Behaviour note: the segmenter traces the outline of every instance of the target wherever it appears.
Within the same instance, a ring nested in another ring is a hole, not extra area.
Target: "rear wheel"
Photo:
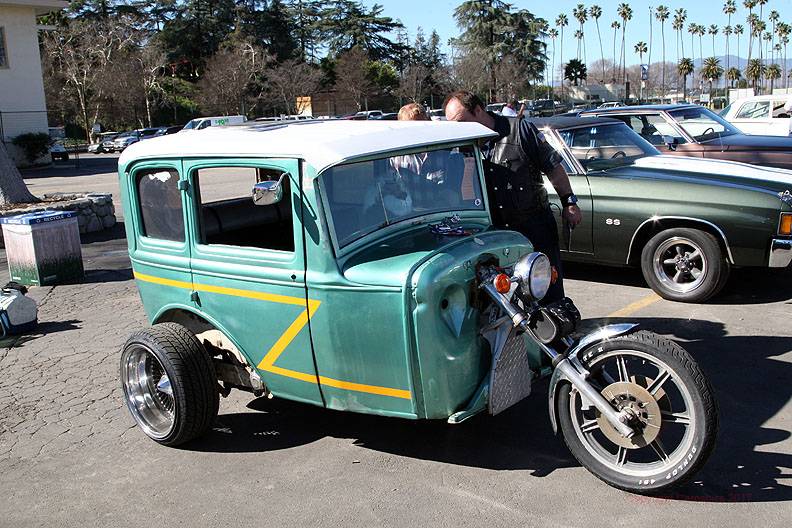
[[[683,302],[703,302],[717,294],[727,282],[730,270],[729,264],[716,238],[711,234],[700,230],[688,228],[673,228],[662,231],[651,238],[643,248],[641,256],[641,266],[644,277],[651,288],[663,298]]]
[[[210,429],[218,413],[219,397],[215,372],[211,359],[194,334],[181,325],[174,323],[162,323],[137,332],[128,339],[122,351],[120,373],[126,404],[136,422],[149,437],[161,444],[171,446],[181,444],[202,435]]]
[[[592,406],[585,405],[579,392],[569,386],[562,388],[557,403],[560,426],[569,449],[579,462],[600,479],[617,488],[638,493],[654,494],[683,483],[694,475],[706,461],[714,445],[718,426],[717,411],[709,383],[688,353],[675,343],[651,333],[641,331],[596,345],[581,355],[582,362],[590,373],[589,382],[618,410],[632,416],[631,423],[638,433],[630,439],[625,438]]]

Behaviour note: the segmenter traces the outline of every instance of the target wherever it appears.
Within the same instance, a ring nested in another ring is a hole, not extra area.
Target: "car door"
[[[186,161],[184,167],[189,183],[189,223],[191,234],[191,268],[196,307],[235,344],[251,365],[255,367],[271,392],[278,396],[322,405],[308,327],[311,312],[306,294],[302,225],[299,210],[293,206],[299,203],[300,182],[298,161],[291,159],[208,159]],[[283,189],[282,199],[274,205],[255,205],[250,195],[255,183],[280,179]]]
[[[746,101],[737,110],[734,117],[730,121],[746,134],[763,135],[770,134],[771,122],[771,101]]]
[[[562,155],[562,164],[569,178],[572,189],[579,201],[579,206],[583,215],[583,222],[572,231],[565,225],[561,218],[561,201],[552,184],[546,179],[545,184],[551,208],[557,221],[561,251],[569,257],[573,257],[577,254],[581,256],[594,253],[592,223],[594,206],[592,199],[587,175],[581,171],[577,163],[570,157],[569,153],[563,146],[563,139],[547,130],[543,130],[545,136],[553,147]]]
[[[122,195],[126,215],[127,235],[130,240],[130,257],[133,271],[149,321],[155,321],[162,307],[190,305],[191,277],[189,261],[190,255],[189,233],[186,229],[185,196],[181,182],[182,166],[180,160],[157,160],[136,164],[132,169],[128,178],[122,179],[125,184]]]

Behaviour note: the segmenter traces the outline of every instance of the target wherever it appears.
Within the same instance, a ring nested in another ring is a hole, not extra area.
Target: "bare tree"
[[[316,93],[320,85],[322,75],[318,69],[298,59],[291,59],[276,65],[266,71],[266,80],[267,90],[273,98],[281,103],[289,115],[298,114],[303,110],[298,103],[298,97],[309,97]]]
[[[146,114],[147,126],[152,128],[152,111],[159,99],[163,91],[160,81],[167,63],[167,58],[165,53],[156,42],[149,40],[139,46],[135,53],[136,68],[139,72]]]
[[[369,78],[368,73],[369,73],[368,66],[369,59],[366,53],[359,47],[356,46],[340,55],[337,61],[335,69],[336,79],[335,86],[341,92],[347,94],[352,98],[359,110],[363,109],[364,104],[375,87]]]
[[[256,91],[254,82],[263,77],[267,64],[272,58],[263,49],[250,43],[241,41],[230,41],[225,43],[207,63],[205,72],[198,84],[199,92],[196,98],[199,104],[206,110],[212,113],[219,112],[225,114],[239,113],[245,115],[251,102],[260,96],[260,90]]]
[[[118,51],[124,44],[124,38],[120,23],[112,25],[98,20],[71,20],[68,24],[55,31],[44,32],[43,37],[44,51],[64,80],[66,91],[75,99],[87,140],[91,139],[92,124],[97,121],[107,85],[106,78],[107,68]]]
[[[490,80],[489,73],[482,66],[486,60],[483,53],[479,51],[464,51],[455,49],[449,74],[449,84],[451,89],[467,89],[479,94],[487,93]]]
[[[421,64],[411,64],[406,69],[397,90],[397,95],[410,101],[420,103],[427,94],[428,90],[429,72],[428,68]]]
[[[0,140],[0,206],[3,206],[16,203],[28,203],[40,201],[30,193],[18,170],[8,154],[5,147],[4,143]]]

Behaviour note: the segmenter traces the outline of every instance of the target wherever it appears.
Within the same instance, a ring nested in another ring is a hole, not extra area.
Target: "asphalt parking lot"
[[[543,383],[529,399],[497,417],[480,416],[457,426],[339,413],[277,400],[255,399],[239,392],[222,401],[218,422],[211,435],[178,449],[160,447],[138,431],[123,405],[117,380],[118,352],[129,333],[146,323],[126,256],[123,226],[83,238],[83,251],[87,272],[85,283],[32,290],[40,305],[40,326],[35,334],[1,343],[0,365],[0,526],[139,526],[148,524],[306,526],[669,526],[788,526],[792,513],[792,325],[792,271],[736,270],[724,292],[707,305],[687,305],[660,300],[644,285],[639,272],[578,265],[567,267],[567,292],[579,306],[589,328],[607,321],[637,321],[647,328],[672,337],[688,349],[710,377],[720,405],[721,431],[715,453],[695,481],[666,498],[645,498],[611,489],[579,466],[550,428]],[[87,156],[78,167],[63,166],[24,175],[33,193],[86,190],[117,193],[113,156]],[[8,280],[4,254],[0,253],[0,280]]]

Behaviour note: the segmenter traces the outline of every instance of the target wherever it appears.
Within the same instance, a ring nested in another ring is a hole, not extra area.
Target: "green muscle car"
[[[677,301],[702,302],[716,294],[726,284],[731,266],[788,267],[792,259],[792,171],[718,160],[661,155],[654,147],[621,121],[607,118],[559,117],[535,122],[546,138],[559,151],[585,216],[583,224],[573,231],[560,225],[561,244],[565,259],[612,265],[640,266],[647,283],[662,297]],[[561,207],[551,185],[546,185],[556,207]]]

